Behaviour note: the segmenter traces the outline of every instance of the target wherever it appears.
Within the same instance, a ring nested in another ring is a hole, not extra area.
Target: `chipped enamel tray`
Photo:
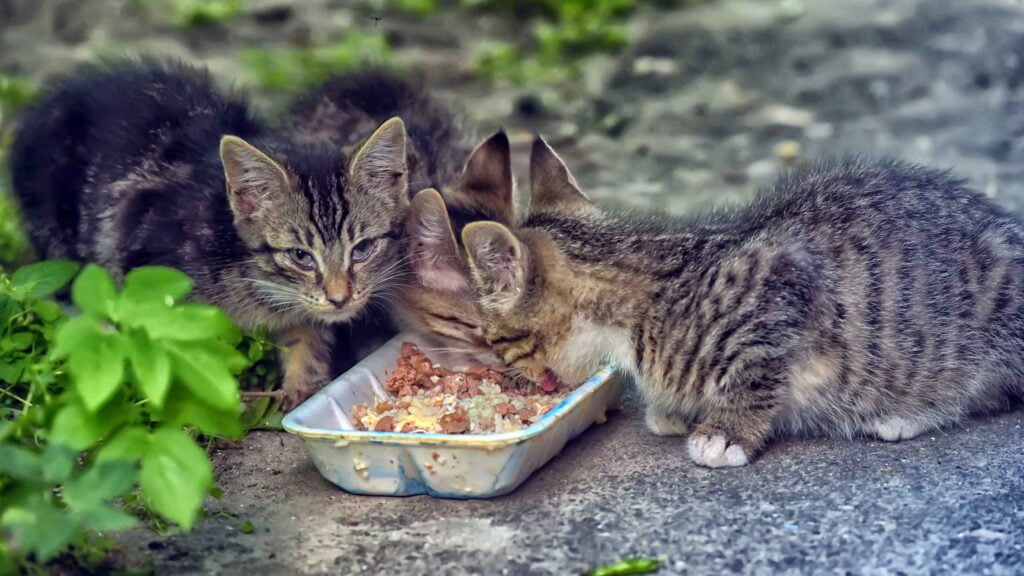
[[[613,366],[603,367],[532,426],[512,432],[474,435],[427,434],[363,431],[355,429],[350,418],[353,407],[389,397],[383,386],[386,372],[394,367],[403,341],[411,341],[426,349],[430,348],[419,338],[409,333],[400,334],[321,390],[285,417],[282,424],[288,432],[302,437],[317,468],[326,479],[345,490],[356,494],[402,496],[425,494],[447,498],[490,498],[510,492],[561,451],[566,444],[596,422],[603,423],[607,410],[617,408],[624,387]],[[435,361],[450,368],[442,354],[430,354]]]

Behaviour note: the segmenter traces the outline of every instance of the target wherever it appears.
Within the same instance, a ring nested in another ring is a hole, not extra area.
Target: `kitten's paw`
[[[893,442],[910,439],[915,437],[925,431],[926,426],[918,422],[898,417],[892,417],[885,420],[880,420],[875,422],[869,427],[868,432],[878,436],[882,440]]]
[[[316,387],[309,385],[291,383],[286,380],[282,388],[284,394],[281,407],[282,411],[286,413],[291,411],[311,396],[316,391]]]
[[[696,464],[713,468],[745,466],[750,460],[748,453],[740,444],[729,442],[724,434],[716,433],[711,435],[696,432],[688,439],[688,449],[690,457]]]
[[[689,424],[686,420],[676,415],[668,415],[649,407],[646,412],[645,421],[648,428],[655,434],[659,436],[683,436],[688,432]]]

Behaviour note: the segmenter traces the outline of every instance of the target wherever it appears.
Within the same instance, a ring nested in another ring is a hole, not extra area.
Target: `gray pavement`
[[[158,538],[140,531],[127,540],[140,553],[154,555],[158,573],[275,574],[579,574],[596,564],[635,554],[663,558],[663,574],[1024,574],[1024,414],[1022,410],[894,445],[877,441],[791,440],[772,446],[763,457],[747,468],[723,470],[699,469],[686,458],[683,439],[654,437],[644,428],[636,405],[630,404],[584,434],[513,494],[490,501],[452,501],[427,497],[383,498],[348,495],[322,479],[293,436],[261,432],[218,454],[218,478],[227,496],[209,507],[212,518],[200,523],[193,535]],[[247,520],[256,526],[251,535],[237,529]]]

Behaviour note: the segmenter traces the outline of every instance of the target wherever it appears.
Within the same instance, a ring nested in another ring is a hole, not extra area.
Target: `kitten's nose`
[[[346,304],[351,294],[349,280],[342,275],[325,279],[324,290],[325,299],[335,307],[340,309]]]

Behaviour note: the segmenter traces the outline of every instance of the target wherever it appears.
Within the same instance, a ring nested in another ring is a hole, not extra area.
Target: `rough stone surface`
[[[251,13],[227,30],[182,33],[139,11],[103,1],[55,2],[0,1],[0,70],[41,76],[66,69],[74,62],[125,49],[172,55],[207,64],[220,77],[246,81],[237,64],[244,47],[275,47],[296,39],[335,40],[348,29],[379,27],[397,42],[396,59],[424,74],[430,86],[464,113],[481,135],[503,124],[511,132],[521,168],[532,130],[543,131],[566,159],[584,188],[601,202],[685,213],[747,198],[787,165],[828,154],[892,155],[957,171],[978,188],[1013,209],[1024,210],[1024,7],[1020,0],[719,0],[681,11],[639,13],[630,25],[636,42],[625,54],[589,63],[584,80],[568,90],[486,86],[473,79],[468,63],[487,39],[516,37],[522,32],[501,19],[446,14],[432,19],[372,18],[339,1],[311,0],[282,11],[278,1],[253,2]],[[663,574],[954,574],[1024,574],[1024,410],[897,444],[870,441],[790,440],[774,446],[750,467],[732,470],[702,470],[689,462],[682,439],[654,437],[643,429],[639,406],[628,404],[624,412],[584,434],[516,493],[493,501],[447,501],[428,498],[382,499],[347,495],[321,479],[294,437],[261,432],[216,453],[217,477],[226,495],[192,534],[163,537],[139,530],[122,538],[134,555],[152,555],[158,573],[279,574],[572,574],[634,553],[664,558]],[[256,526],[253,535],[238,530],[247,519]]]
[[[210,516],[191,535],[159,538],[147,532],[134,532],[126,541],[141,553],[153,553],[158,573],[272,574],[579,574],[599,563],[635,554],[663,558],[665,574],[929,574],[1020,574],[1024,569],[1024,412],[1020,411],[898,444],[869,441],[791,440],[774,446],[760,459],[747,468],[712,470],[695,467],[686,456],[684,439],[656,437],[644,429],[637,405],[631,404],[584,434],[512,495],[489,501],[452,501],[427,497],[383,498],[347,495],[320,477],[296,438],[276,433],[256,433],[235,447],[217,453],[218,478],[227,496],[209,507]],[[247,519],[257,527],[252,535],[237,529]]]

